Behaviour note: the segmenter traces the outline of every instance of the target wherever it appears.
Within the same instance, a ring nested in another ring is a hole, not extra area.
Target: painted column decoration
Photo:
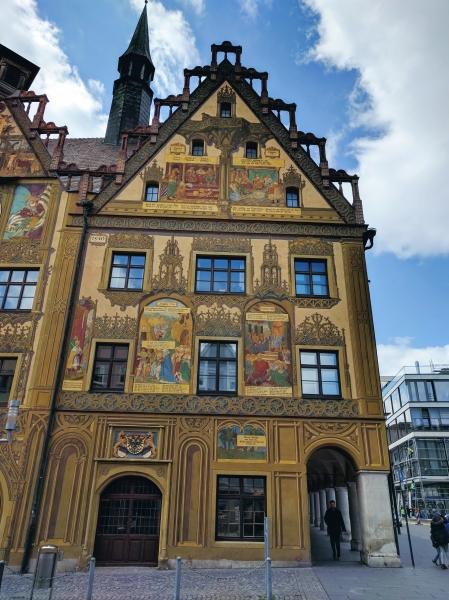
[[[246,314],[245,327],[245,394],[258,396],[265,395],[292,396],[292,374],[289,317],[279,306],[266,302],[260,302],[252,307]]]
[[[140,393],[155,393],[188,394],[190,390],[191,360],[192,320],[189,308],[177,300],[166,298],[153,301],[145,307],[140,320],[138,344],[134,372],[133,392]]]

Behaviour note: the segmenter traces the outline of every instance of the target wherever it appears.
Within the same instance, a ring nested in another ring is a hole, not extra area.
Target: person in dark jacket
[[[431,537],[432,544],[437,550],[439,554],[439,559],[442,569],[448,569],[448,553],[449,535],[449,531],[447,530],[445,521],[439,513],[435,513],[430,524],[431,530],[430,538]],[[437,565],[437,558],[436,556],[433,562]]]
[[[340,560],[340,541],[341,533],[346,531],[344,521],[340,510],[336,508],[336,503],[332,499],[329,503],[329,507],[325,514],[324,519],[327,526],[327,531],[329,535],[334,560]]]

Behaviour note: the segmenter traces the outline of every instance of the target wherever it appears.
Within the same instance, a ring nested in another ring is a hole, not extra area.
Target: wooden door
[[[158,559],[161,500],[161,494],[157,486],[150,481],[142,477],[125,477],[114,481],[105,490],[101,496],[94,552],[94,556],[99,564],[108,564],[157,565]]]

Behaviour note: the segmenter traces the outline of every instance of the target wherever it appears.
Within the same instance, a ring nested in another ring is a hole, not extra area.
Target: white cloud
[[[442,346],[414,347],[412,345],[413,338],[407,337],[402,338],[394,338],[390,344],[379,344],[377,347],[380,371],[381,375],[395,375],[403,366],[414,366],[417,360],[423,368],[428,368],[431,363],[435,365],[449,364],[449,344]]]
[[[148,6],[148,18],[151,54],[155,67],[155,86],[158,96],[164,97],[170,94],[181,93],[183,85],[183,68],[199,64],[199,55],[194,34],[189,24],[181,10],[169,10],[159,0],[153,0]],[[140,13],[142,9],[142,0],[130,0],[132,6]]]
[[[377,136],[357,138],[352,148],[359,163],[360,187],[367,221],[378,229],[375,250],[392,252],[401,257],[417,255],[425,256],[449,253],[449,237],[446,232],[449,219],[449,201],[446,182],[449,151],[449,121],[447,114],[449,79],[447,60],[449,53],[449,37],[446,32],[449,19],[449,1],[434,0],[429,4],[416,0],[409,0],[406,4],[389,0],[338,0],[300,0],[319,14],[318,40],[310,55],[315,59],[337,69],[358,69],[360,77],[350,101],[350,117],[352,126],[365,125],[381,132]]]
[[[54,24],[40,17],[36,0],[9,0],[2,3],[0,25],[0,39],[3,44],[37,64],[41,69],[31,87],[38,93],[46,93],[50,100],[45,115],[47,121],[52,120],[58,125],[67,125],[71,136],[103,136],[107,117],[102,111],[102,96],[104,92],[103,84],[95,80],[83,81],[76,67],[72,65],[60,46],[60,32]]]
[[[267,7],[271,9],[273,0],[238,0],[240,7],[240,12],[246,17],[250,19],[254,19],[258,16],[261,5],[263,4]]]
[[[204,13],[205,9],[205,4],[206,0],[178,0],[182,5],[188,8],[192,8],[198,15],[202,15]]]

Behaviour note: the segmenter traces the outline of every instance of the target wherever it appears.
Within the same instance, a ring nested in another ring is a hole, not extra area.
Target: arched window
[[[220,105],[220,117],[225,118],[230,118],[232,115],[232,106],[230,102],[221,102]]]
[[[245,158],[256,159],[258,156],[258,144],[255,142],[250,141],[246,143],[245,154]]]
[[[192,155],[195,156],[203,156],[204,154],[204,141],[201,139],[194,139],[192,142]]]
[[[150,182],[146,184],[145,197],[145,201],[148,202],[157,202],[159,199],[159,184],[156,182]]]
[[[299,189],[296,187],[289,187],[287,188],[286,189],[286,206],[290,208],[297,208],[300,206],[299,201]]]

